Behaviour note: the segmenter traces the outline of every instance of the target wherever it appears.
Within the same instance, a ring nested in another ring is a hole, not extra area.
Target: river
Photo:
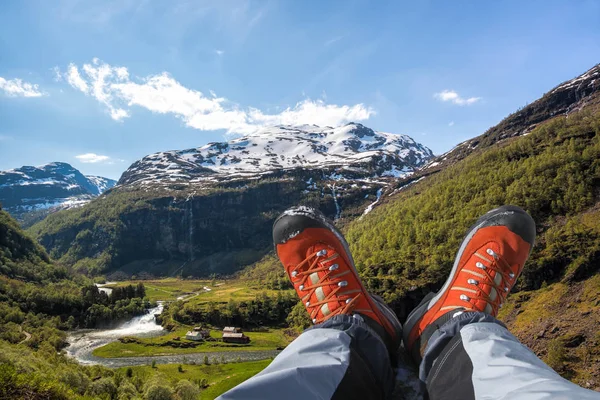
[[[228,362],[237,361],[247,361],[260,360],[274,357],[280,352],[276,350],[252,351],[208,352],[160,356],[136,357],[108,358],[97,357],[92,354],[95,349],[126,336],[145,337],[154,337],[163,335],[168,332],[155,322],[154,314],[160,314],[163,310],[163,305],[159,303],[157,307],[150,309],[148,313],[134,318],[115,329],[105,330],[95,330],[91,329],[74,331],[70,333],[67,339],[70,345],[66,349],[67,355],[75,359],[80,363],[89,365],[98,364],[110,367],[120,367],[151,364],[154,360],[157,364],[180,363],[202,363],[206,355],[211,361],[216,360]]]

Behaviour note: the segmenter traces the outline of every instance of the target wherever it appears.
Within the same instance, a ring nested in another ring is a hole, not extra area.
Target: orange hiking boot
[[[401,325],[393,311],[379,298],[368,293],[360,280],[346,241],[340,232],[317,210],[306,207],[295,207],[286,211],[275,221],[273,229],[273,238],[276,252],[286,271],[295,289],[309,314],[313,324],[319,324],[336,315],[347,315],[360,314],[368,325],[372,327],[384,341],[393,357],[401,341]]]
[[[405,324],[404,335],[404,346],[418,363],[421,360],[429,339],[434,332],[458,312],[465,311],[477,311],[496,316],[499,310],[520,274],[533,246],[536,230],[534,221],[524,210],[515,206],[503,206],[484,215],[470,228],[458,252],[450,275],[439,292],[426,296],[418,307],[410,313]]]

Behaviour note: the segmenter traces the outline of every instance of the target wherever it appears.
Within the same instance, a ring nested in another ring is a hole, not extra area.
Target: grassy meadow
[[[235,344],[219,342],[199,342],[197,347],[187,348],[175,347],[180,342],[194,343],[183,338],[185,333],[192,328],[182,326],[175,331],[163,336],[152,338],[132,338],[135,342],[124,343],[120,341],[116,341],[95,349],[93,355],[106,358],[113,358],[139,356],[156,356],[210,352],[249,351],[272,350],[285,347],[293,340],[293,337],[288,336],[284,333],[284,329],[270,329],[265,332],[245,332],[246,335],[250,337],[251,341],[249,344]],[[211,330],[211,337],[221,338],[221,330]]]
[[[118,370],[125,375],[130,368],[133,380],[138,377],[145,381],[155,378],[168,381],[173,387],[179,381],[183,379],[193,382],[199,382],[203,381],[208,386],[201,391],[200,395],[200,399],[205,400],[210,400],[215,398],[261,371],[272,361],[270,360],[263,360],[238,363],[216,364],[210,365],[180,365],[175,364],[157,365],[153,368],[150,366],[123,367]]]

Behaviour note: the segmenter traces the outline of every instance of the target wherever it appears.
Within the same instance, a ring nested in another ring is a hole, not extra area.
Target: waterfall
[[[335,189],[336,188],[335,184],[331,185],[330,185],[334,202],[336,209],[336,213],[334,219],[335,220],[339,219],[341,215],[341,208],[337,200],[337,197]]]
[[[377,191],[376,196],[376,200],[370,204],[369,205],[364,211],[359,220],[361,219],[372,210],[375,205],[379,202],[382,195],[384,189],[383,188],[379,188]]]
[[[193,217],[193,198],[191,195],[187,198],[186,203],[189,202],[189,207],[187,215],[189,229],[188,232],[189,256],[189,262],[194,261],[194,247],[193,236],[194,232]]]

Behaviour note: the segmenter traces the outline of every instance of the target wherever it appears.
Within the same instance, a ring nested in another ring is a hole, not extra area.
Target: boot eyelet
[[[470,299],[467,295],[463,294],[461,294],[460,297],[461,300],[466,301],[470,301]]]
[[[348,285],[348,282],[346,281],[342,281],[338,283],[339,288],[340,287],[344,287]]]
[[[295,269],[291,274],[292,278],[295,278],[298,274],[298,273]]]
[[[298,290],[303,291],[304,289],[304,285],[300,285],[298,288]]]
[[[339,267],[339,265],[338,264],[334,264],[329,267],[329,271],[333,271],[338,269]]]
[[[323,256],[327,255],[327,250],[323,249],[324,250],[319,250],[321,251],[317,252],[316,256],[320,257]]]

